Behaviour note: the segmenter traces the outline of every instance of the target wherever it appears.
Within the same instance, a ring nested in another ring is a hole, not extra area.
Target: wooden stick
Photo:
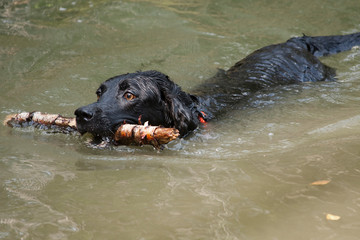
[[[122,145],[152,145],[157,148],[164,144],[176,139],[179,135],[179,130],[172,128],[166,128],[159,126],[149,126],[146,122],[144,125],[128,124],[121,125],[117,130],[114,136],[115,144]],[[4,121],[4,125],[7,125],[11,127],[21,127],[31,125],[35,123],[41,126],[52,127],[50,128],[57,127],[61,129],[73,130],[77,130],[75,118],[68,117],[64,117],[58,114],[50,114],[38,112],[23,112],[18,114],[8,115]]]
[[[166,128],[159,126],[149,126],[146,121],[145,125],[128,124],[124,124],[119,127],[115,134],[114,139],[117,144],[127,145],[131,144],[144,145],[148,144],[152,145],[157,148],[164,144],[176,139],[179,135],[179,130],[172,128]]]
[[[35,124],[37,124],[41,126],[54,127],[65,128],[69,128],[75,130],[77,130],[75,118],[68,117],[64,117],[58,114],[50,114],[38,112],[22,112],[22,113],[10,115],[7,116],[4,121],[4,125],[7,125],[11,127],[21,127],[30,125]]]

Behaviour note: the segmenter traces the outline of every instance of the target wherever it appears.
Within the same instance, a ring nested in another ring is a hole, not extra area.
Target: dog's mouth
[[[118,120],[118,122],[114,124],[110,125],[109,123],[105,123],[83,122],[82,120],[76,119],[77,125],[77,129],[80,134],[83,135],[86,133],[89,133],[96,137],[110,137],[114,136],[119,127],[125,124],[138,124],[137,120],[131,119],[124,119]]]
[[[132,119],[126,119],[119,121],[117,124],[113,125],[112,130],[113,134],[113,136],[116,132],[122,125],[127,124],[139,124],[138,122]]]

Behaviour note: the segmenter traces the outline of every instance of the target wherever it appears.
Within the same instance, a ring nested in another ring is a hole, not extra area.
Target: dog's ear
[[[180,134],[183,136],[187,134],[190,131],[194,130],[198,125],[199,121],[196,114],[196,102],[193,96],[185,92],[166,75],[157,71],[148,71],[143,73],[155,80],[155,81],[161,94],[161,98],[164,104],[165,118],[166,123],[167,127],[174,127],[179,130]]]
[[[190,95],[180,90],[175,93],[170,94],[167,91],[163,92],[166,106],[166,114],[168,123],[172,126],[179,130],[179,131],[182,136],[187,134],[190,131],[194,130],[197,126],[198,120],[194,112],[194,104],[191,100]]]
[[[168,126],[174,127],[179,131],[182,136],[186,135],[188,132],[194,130],[198,124],[198,120],[195,114],[195,104],[194,100],[191,95],[181,90],[182,89],[165,75],[162,75],[161,80],[157,82],[161,93],[161,97],[164,102],[165,106],[165,115],[166,121]]]

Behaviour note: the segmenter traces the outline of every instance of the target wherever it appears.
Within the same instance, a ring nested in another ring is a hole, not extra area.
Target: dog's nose
[[[79,120],[89,121],[93,118],[94,114],[91,110],[91,109],[86,108],[82,107],[80,108],[79,108],[75,111],[76,119]]]

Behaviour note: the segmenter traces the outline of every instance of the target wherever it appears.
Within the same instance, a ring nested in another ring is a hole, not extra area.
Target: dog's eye
[[[124,94],[124,98],[128,101],[132,100],[137,97],[133,94],[129,92],[127,92]]]

